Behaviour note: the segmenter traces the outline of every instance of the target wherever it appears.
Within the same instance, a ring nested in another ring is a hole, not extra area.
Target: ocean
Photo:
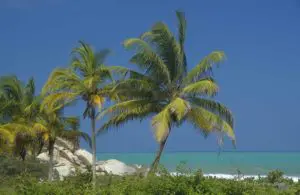
[[[222,153],[214,152],[166,152],[162,154],[161,162],[170,172],[175,172],[177,165],[182,162],[187,164],[185,165],[193,170],[201,169],[206,174],[215,174],[236,175],[238,171],[244,175],[265,175],[270,171],[277,169],[282,170],[286,176],[296,177],[300,178],[300,152],[220,152]],[[97,153],[97,160],[101,160],[116,159],[126,163],[127,164],[136,164],[149,166],[154,158],[155,153]]]

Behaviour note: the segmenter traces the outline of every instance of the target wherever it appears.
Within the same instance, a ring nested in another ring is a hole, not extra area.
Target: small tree
[[[40,97],[35,94],[35,83],[33,78],[30,78],[26,84],[22,83],[16,76],[4,76],[0,78],[0,96],[1,100],[0,105],[1,108],[0,113],[1,118],[0,122],[2,131],[2,138],[9,135],[9,139],[5,141],[4,145],[10,148],[15,154],[20,156],[24,161],[27,153],[27,150],[31,150],[34,157],[36,153],[35,149],[37,146],[37,133],[34,128],[28,128],[29,122],[33,126],[35,120],[38,115],[39,111]]]
[[[52,181],[53,177],[53,162],[54,148],[55,142],[57,137],[63,137],[67,139],[74,139],[74,137],[82,137],[90,144],[91,141],[89,137],[86,133],[80,131],[79,128],[79,120],[81,120],[77,117],[65,117],[63,114],[63,105],[65,104],[58,105],[55,107],[45,107],[42,103],[41,112],[41,118],[39,118],[39,127],[42,132],[43,132],[43,136],[44,140],[48,142],[49,164],[49,178],[48,176],[49,181]]]

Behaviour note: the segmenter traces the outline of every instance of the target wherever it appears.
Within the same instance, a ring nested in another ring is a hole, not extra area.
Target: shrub
[[[46,178],[48,175],[48,166],[47,164],[43,164],[36,160],[32,159],[28,159],[24,161],[19,161],[21,160],[12,157],[2,156],[0,156],[0,177],[13,176],[15,176],[19,175],[24,172],[29,172],[32,176],[42,178]]]
[[[50,195],[61,195],[70,194],[87,195],[92,194],[111,195],[152,194],[156,195],[165,194],[181,195],[190,194],[197,194],[212,195],[216,194],[221,195],[275,195],[280,194],[289,195],[300,194],[300,183],[284,183],[289,187],[286,189],[280,189],[270,182],[280,181],[280,175],[277,171],[269,174],[271,178],[277,178],[272,180],[267,179],[255,180],[230,180],[204,177],[202,171],[191,172],[181,166],[181,174],[173,176],[164,168],[162,166],[159,171],[159,176],[155,175],[149,175],[143,178],[140,174],[124,176],[102,175],[97,177],[97,183],[96,190],[94,193],[91,183],[91,173],[88,171],[84,173],[77,172],[75,176],[68,177],[63,181],[56,180],[52,182],[42,181],[38,178],[26,172],[19,175],[14,175],[0,180],[0,194],[19,195],[41,195],[45,194]],[[182,173],[187,173],[190,172],[189,175]]]
[[[278,183],[283,181],[284,180],[283,175],[284,173],[282,171],[278,170],[274,170],[274,171],[269,172],[267,176],[267,181],[274,184],[275,183],[277,182]]]

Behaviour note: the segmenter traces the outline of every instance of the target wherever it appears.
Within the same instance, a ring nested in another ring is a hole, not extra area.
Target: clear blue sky
[[[30,76],[34,76],[39,90],[54,67],[67,65],[70,59],[70,50],[77,45],[77,40],[84,40],[99,49],[106,48],[111,48],[115,53],[107,60],[107,64],[128,66],[129,53],[122,48],[121,44],[124,39],[137,36],[150,28],[152,24],[160,20],[166,22],[172,30],[176,30],[176,23],[175,10],[180,9],[186,12],[188,24],[186,49],[190,68],[196,64],[201,58],[213,50],[220,49],[225,51],[227,55],[227,60],[215,73],[221,89],[217,99],[229,106],[235,115],[236,123],[237,150],[300,150],[300,75],[300,0],[254,0],[248,1],[234,0],[188,1],[168,0],[164,1],[158,0],[147,1],[133,0],[124,1],[120,0],[101,1],[95,0],[0,0],[0,75],[15,74],[23,80],[27,80]],[[149,121],[140,122],[136,121],[119,128],[97,138],[99,152],[118,152],[129,151],[133,152],[156,151],[156,146],[152,134]],[[215,136],[211,136],[207,139],[202,138],[200,133],[195,130],[189,125],[185,125],[178,129],[174,129],[167,145],[166,151],[214,150],[218,148]],[[83,109],[83,104],[79,104],[69,112],[80,116]],[[89,131],[89,121],[82,121],[82,130]],[[231,145],[227,140],[224,149],[232,149]]]

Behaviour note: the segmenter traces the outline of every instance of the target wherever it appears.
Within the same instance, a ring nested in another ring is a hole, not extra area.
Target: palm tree
[[[63,104],[52,107],[45,106],[42,102],[41,111],[41,116],[38,121],[38,128],[43,131],[42,137],[43,135],[44,140],[48,142],[49,164],[49,171],[48,180],[52,182],[53,176],[53,163],[54,147],[57,137],[62,137],[66,139],[74,139],[74,137],[81,137],[85,139],[90,144],[90,139],[87,134],[79,130],[79,117],[65,117],[63,114],[64,105]]]
[[[119,102],[112,106],[104,110],[100,116],[108,114],[112,117],[101,127],[100,131],[104,130],[112,126],[118,126],[130,120],[137,119],[142,120],[152,115],[152,125],[156,139],[159,144],[159,148],[155,158],[151,166],[151,171],[155,171],[159,162],[162,153],[173,126],[178,126],[186,121],[193,124],[197,128],[206,136],[212,132],[226,133],[233,140],[235,140],[233,128],[233,117],[230,111],[222,104],[212,99],[218,92],[218,87],[212,75],[212,68],[214,64],[219,64],[226,57],[222,51],[214,51],[201,60],[195,67],[188,72],[187,69],[187,60],[184,48],[186,29],[186,22],[184,13],[177,11],[178,25],[178,37],[175,37],[165,23],[159,22],[154,25],[151,30],[145,33],[140,38],[131,38],[125,41],[124,45],[126,49],[134,49],[135,53],[130,62],[137,65],[139,69],[143,71],[142,73],[133,70],[123,69],[124,74],[127,75],[127,79],[121,81],[113,88],[112,93],[118,96]]]
[[[5,146],[4,150],[8,150],[9,146],[13,146],[16,153],[18,153],[24,161],[28,149],[31,149],[34,156],[40,152],[44,145],[43,142],[48,142],[49,159],[49,180],[51,181],[53,177],[53,153],[55,141],[58,136],[68,139],[73,139],[76,137],[83,137],[86,141],[90,142],[89,136],[79,130],[79,119],[76,117],[64,117],[62,114],[64,104],[57,102],[52,107],[46,106],[41,97],[35,95],[35,87],[34,80],[31,78],[25,86],[23,83],[14,76],[5,76],[0,79],[0,85],[1,99],[3,100],[0,105],[1,107],[2,123],[0,126],[0,134],[1,148]],[[39,149],[37,153],[35,150],[38,144]]]
[[[36,147],[36,136],[34,131],[28,131],[27,132],[28,128],[20,128],[22,127],[21,123],[26,125],[27,121],[33,121],[39,111],[39,104],[40,100],[39,96],[35,96],[35,84],[33,78],[30,78],[27,84],[25,85],[15,76],[4,76],[0,78],[1,108],[1,124],[2,130],[10,131],[14,137],[14,142],[13,146],[16,154],[20,155],[24,161],[26,154],[29,147],[33,149]],[[18,123],[18,126],[12,125]],[[35,155],[34,152],[33,150],[33,155]]]
[[[15,137],[15,132],[8,129],[2,125],[0,125],[0,154],[4,153],[5,154],[9,154],[11,153],[11,149],[13,145]]]
[[[106,82],[112,79],[111,71],[113,68],[104,66],[104,61],[110,51],[106,50],[103,50],[99,52],[94,52],[91,47],[87,44],[80,42],[80,46],[74,49],[72,53],[73,57],[70,67],[66,68],[56,68],[51,74],[42,91],[43,94],[49,93],[45,100],[50,107],[55,102],[63,100],[69,103],[80,99],[84,101],[86,105],[83,114],[84,118],[88,117],[91,121],[91,125],[92,129],[91,133],[92,143],[92,172],[93,176],[92,181],[94,187],[96,180],[96,132],[95,122],[97,111],[97,109],[101,109],[101,107],[104,102],[104,91],[103,87],[105,86]]]
[[[0,154],[3,153],[8,153],[10,148],[13,143],[15,137],[14,132],[10,131],[5,128],[3,128],[3,125],[6,119],[6,109],[7,103],[6,98],[2,95],[4,94],[0,94]]]

